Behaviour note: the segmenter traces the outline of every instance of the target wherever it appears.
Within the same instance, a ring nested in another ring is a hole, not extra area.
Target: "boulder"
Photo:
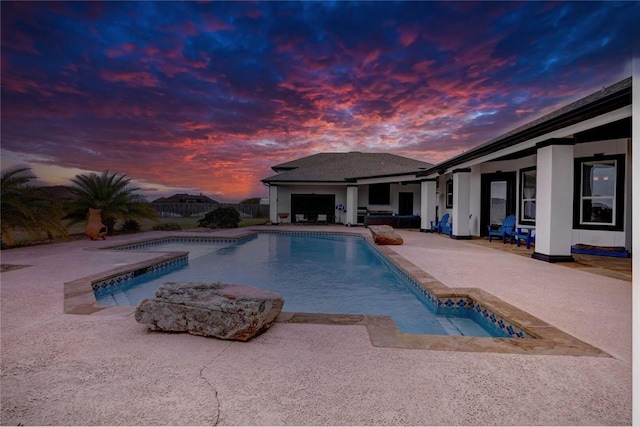
[[[371,232],[375,243],[379,245],[400,245],[404,243],[402,237],[395,233],[393,227],[386,225],[377,225],[373,226],[368,226]]]
[[[248,286],[213,283],[189,282],[169,282],[162,285],[156,292],[156,298],[142,300],[138,305],[135,312],[136,321],[143,324],[148,324],[150,330],[181,332],[230,340],[246,341],[268,329],[275,321],[282,309],[284,302],[283,297],[277,293]]]

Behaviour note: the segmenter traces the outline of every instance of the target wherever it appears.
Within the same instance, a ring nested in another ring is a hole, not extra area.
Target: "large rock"
[[[401,236],[397,235],[392,227],[387,225],[377,225],[373,226],[368,226],[371,232],[375,243],[379,245],[399,245],[403,244],[403,240]]]
[[[135,312],[135,318],[137,322],[149,325],[150,330],[156,330],[178,332],[187,332],[194,335],[209,336],[222,339],[246,341],[268,329],[275,321],[282,309],[284,302],[283,297],[277,293],[248,286],[213,283],[189,282],[169,282],[162,285],[156,292],[156,298],[142,300],[138,305]]]

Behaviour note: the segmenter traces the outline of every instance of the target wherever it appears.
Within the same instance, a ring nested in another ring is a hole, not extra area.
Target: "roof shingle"
[[[301,158],[274,166],[273,169],[279,173],[261,181],[267,183],[274,182],[339,182],[352,181],[357,178],[362,178],[399,175],[415,173],[430,168],[432,164],[388,153],[373,153],[350,152],[346,153],[321,153]]]

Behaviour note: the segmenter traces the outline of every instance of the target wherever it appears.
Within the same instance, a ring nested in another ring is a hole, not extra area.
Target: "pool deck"
[[[85,240],[1,251],[2,265],[21,266],[0,273],[1,425],[499,425],[630,425],[632,421],[632,283],[624,271],[618,276],[589,268],[549,264],[509,250],[496,241],[494,247],[479,241],[456,241],[443,236],[397,229],[405,244],[386,247],[450,288],[478,288],[607,354],[594,356],[523,354],[495,352],[432,350],[375,346],[366,325],[337,325],[277,322],[269,331],[245,344],[181,334],[148,333],[145,326],[136,323],[130,310],[106,310],[90,315],[64,314],[64,283],[151,259],[152,253],[94,250],[105,246],[180,233],[157,232],[115,237],[101,242]],[[368,229],[336,226],[271,226],[264,229],[354,232],[368,234]],[[233,237],[247,229],[234,229],[202,234]]]

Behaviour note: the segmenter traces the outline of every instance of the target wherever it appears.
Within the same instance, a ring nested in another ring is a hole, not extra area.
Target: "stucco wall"
[[[598,153],[606,155],[621,154],[626,154],[625,173],[626,177],[625,188],[625,231],[608,231],[572,229],[572,244],[580,243],[601,246],[623,246],[631,251],[631,226],[632,222],[631,185],[631,141],[626,139],[612,140],[578,144],[574,146],[574,158],[590,157]],[[471,167],[470,213],[471,217],[469,223],[471,236],[479,236],[481,227],[486,227],[486,224],[480,224],[481,200],[481,174],[500,172],[516,172],[516,217],[520,219],[520,169],[536,167],[537,155],[532,155],[518,159],[485,163]],[[452,174],[448,173],[438,177],[437,198],[439,219],[447,212],[451,214],[451,209],[446,209],[446,182],[452,178]],[[573,198],[573,193],[566,196]]]
[[[346,206],[346,195],[347,189],[346,185],[285,185],[279,184],[277,193],[278,195],[277,208],[278,212],[287,212],[291,213],[291,194],[331,194],[335,195],[335,205],[342,204]],[[369,190],[368,185],[358,185],[358,206],[368,207],[371,210],[387,210],[397,214],[398,212],[399,192],[413,193],[413,214],[419,214],[421,197],[420,186],[420,182],[403,185],[396,183],[390,184],[390,203],[385,205],[368,205]]]
[[[420,210],[420,202],[421,198],[420,187],[420,182],[403,185],[395,183],[390,185],[390,203],[383,205],[377,204],[369,205],[368,201],[369,197],[369,189],[368,185],[360,185],[358,188],[358,206],[368,207],[369,210],[381,210],[392,211],[394,214],[398,214],[398,209],[399,193],[402,192],[413,193],[413,214],[419,214]]]
[[[578,158],[583,157],[590,157],[601,152],[605,155],[620,154],[626,154],[625,175],[626,175],[625,188],[625,194],[617,196],[625,197],[625,215],[624,219],[625,227],[625,231],[607,231],[576,229],[572,229],[572,244],[580,243],[598,246],[621,246],[631,250],[631,219],[632,215],[631,208],[631,195],[630,191],[631,183],[631,172],[630,157],[627,152],[628,147],[628,143],[627,139],[617,139],[615,140],[603,141],[581,144],[577,144],[574,148],[574,157]]]

